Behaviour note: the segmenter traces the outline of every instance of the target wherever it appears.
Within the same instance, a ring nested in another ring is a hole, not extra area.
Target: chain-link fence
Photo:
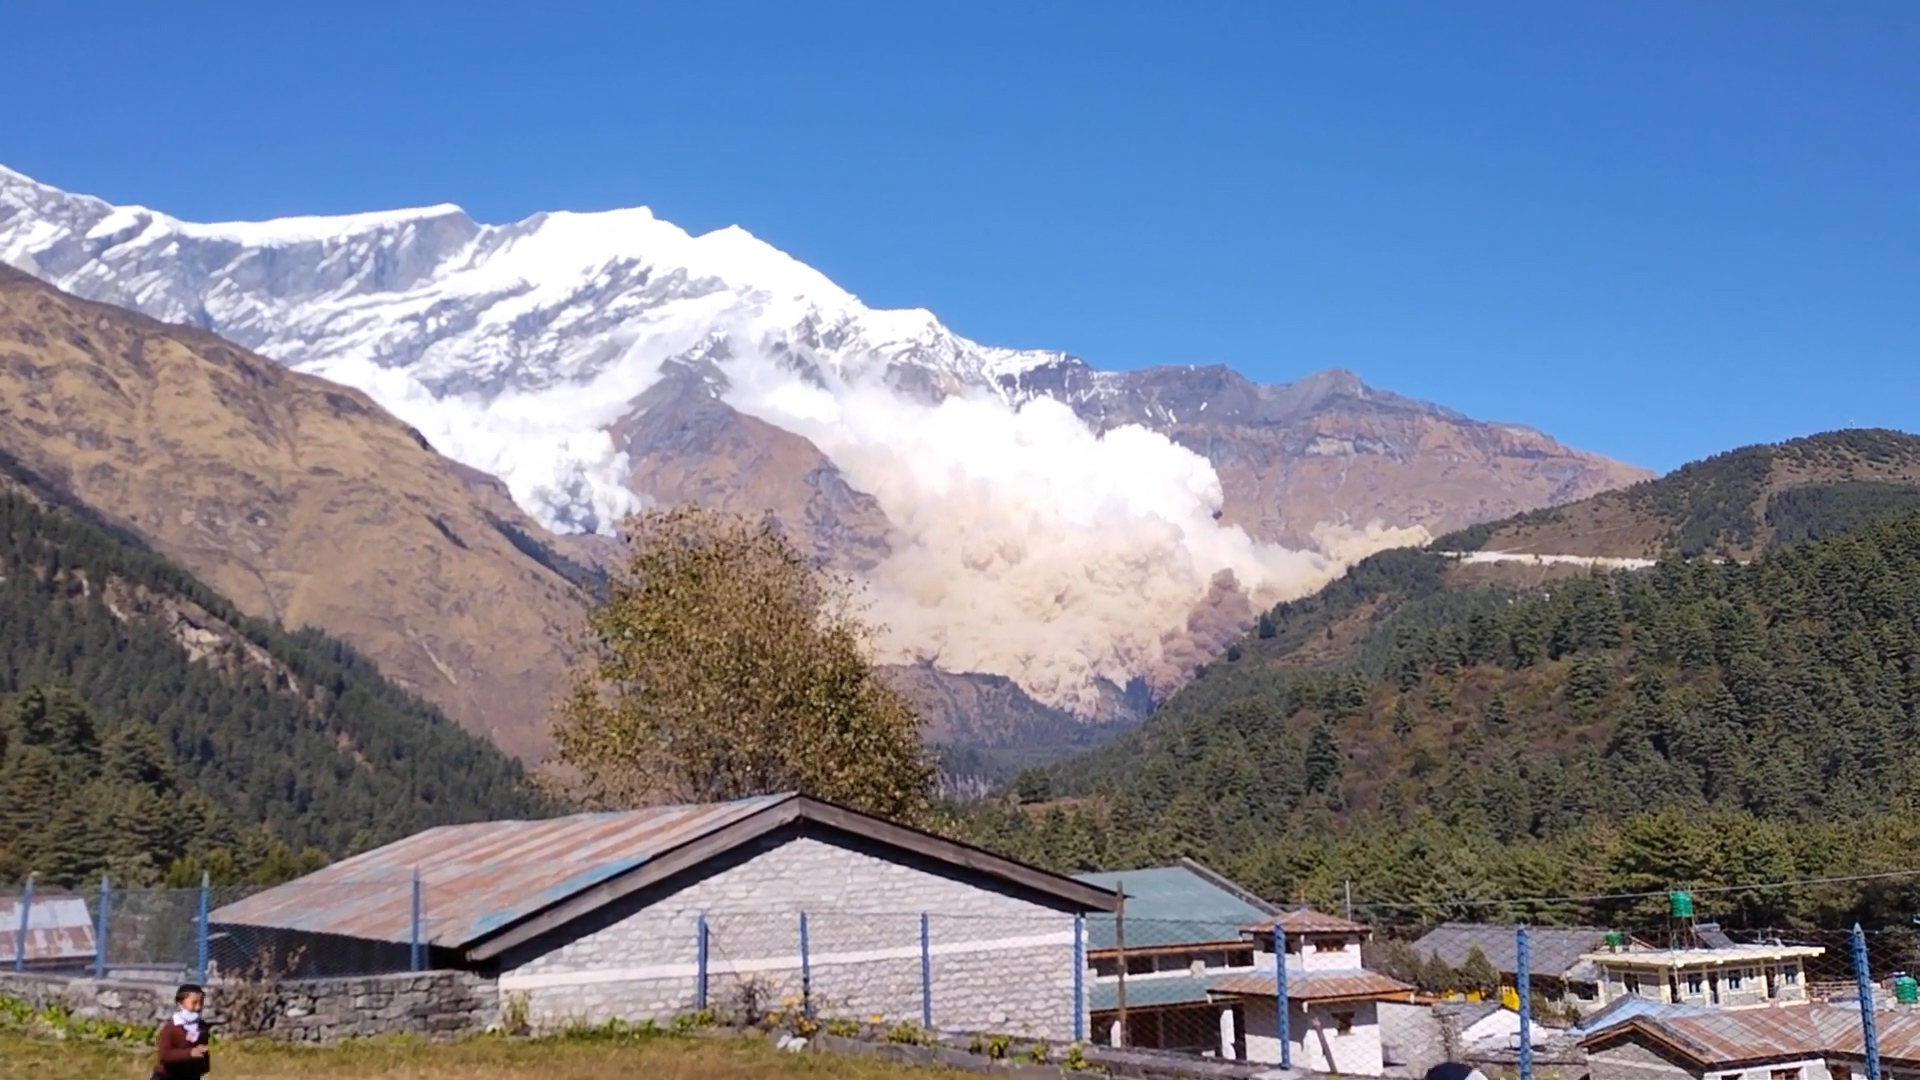
[[[763,908],[746,896],[704,911],[666,903],[613,908],[562,933],[490,957],[503,1014],[538,1027],[703,1015],[730,1023],[789,1023],[811,1030],[910,1039],[935,1032],[978,1034],[987,1050],[1014,1056],[1028,1040],[1072,1041],[1154,1055],[1276,1065],[1349,1076],[1423,1076],[1434,1064],[1462,1061],[1493,1077],[1642,1080],[1647,1055],[1678,1062],[1696,1077],[1808,1080],[1874,1080],[1920,1066],[1920,925],[1906,921],[1837,926],[1758,923],[1733,889],[1649,896],[1555,899],[1555,922],[1536,921],[1537,903],[1480,901],[1451,908],[1470,917],[1432,918],[1432,904],[1357,897],[1335,913],[1284,905],[1179,920],[1107,913],[1016,916],[929,911]],[[490,929],[474,886],[434,888],[407,878],[248,888],[58,890],[26,884],[0,904],[0,962],[14,969],[158,981],[368,976],[474,964],[462,945]],[[1166,910],[1132,894],[1137,909]]]

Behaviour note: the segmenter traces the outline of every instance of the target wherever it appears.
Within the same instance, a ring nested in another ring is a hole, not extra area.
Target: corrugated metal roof
[[[1134,1008],[1208,1003],[1208,984],[1220,976],[1186,976],[1173,977],[1130,977],[1126,983],[1128,1006]],[[1096,1012],[1118,1009],[1118,983],[1113,981],[1097,981],[1087,985],[1088,1009]]]
[[[1075,875],[1077,881],[1107,889],[1125,888],[1126,943],[1129,949],[1241,942],[1240,927],[1267,914],[1246,900],[1185,866]],[[1086,930],[1090,951],[1115,949],[1115,920],[1110,914],[1087,915]]]
[[[1288,972],[1287,991],[1289,1000],[1302,1001],[1355,998],[1382,997],[1412,993],[1413,987],[1380,973],[1362,970],[1347,972]],[[1216,994],[1271,997],[1276,993],[1274,973],[1269,971],[1221,977],[1210,984],[1209,990]]]
[[[85,900],[77,897],[37,895],[29,903],[25,959],[29,963],[90,959],[95,956],[95,938],[93,920]],[[19,955],[20,900],[15,898],[0,902],[0,961],[10,962]]]
[[[1705,1065],[1843,1054],[1858,1056],[1864,1052],[1858,1009],[1819,1003],[1754,1008],[1701,1010],[1687,1015],[1660,1014],[1639,1016],[1588,1035],[1582,1044],[1592,1048],[1619,1038],[1654,1037],[1678,1047]],[[1920,1061],[1920,1013],[1910,1009],[1888,1009],[1875,1012],[1880,1056],[1905,1061]]]
[[[1594,1033],[1621,1024],[1638,1017],[1661,1018],[1694,1015],[1707,1011],[1710,1007],[1676,1003],[1664,1003],[1640,996],[1622,996],[1598,1010],[1575,1025],[1575,1030],[1584,1035]]]
[[[1248,932],[1270,934],[1274,924],[1278,923],[1285,932],[1293,934],[1309,934],[1313,933],[1340,934],[1369,933],[1370,927],[1347,919],[1308,908],[1296,908],[1282,913],[1278,916],[1243,927]]]
[[[583,814],[540,821],[508,821],[437,827],[327,867],[311,875],[222,907],[211,914],[211,923],[272,927],[401,943],[411,940],[412,876],[417,869],[422,883],[425,940],[447,948],[466,945],[673,849],[794,797],[780,794],[711,805],[661,807],[625,812]]]
[[[1434,928],[1414,943],[1413,947],[1422,958],[1434,953],[1455,969],[1462,966],[1473,948],[1478,946],[1497,972],[1512,975],[1517,967],[1516,927],[1508,925],[1450,923]],[[1532,975],[1565,978],[1579,975],[1583,955],[1599,950],[1605,943],[1607,931],[1598,928],[1580,927],[1569,928],[1531,927],[1529,931],[1530,966]]]

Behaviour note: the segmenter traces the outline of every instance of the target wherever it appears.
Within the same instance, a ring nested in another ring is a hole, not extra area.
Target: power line
[[[1396,909],[1429,909],[1437,907],[1488,907],[1534,905],[1580,904],[1668,897],[1672,888],[1645,891],[1536,897],[1438,898],[1426,901],[1405,901],[1358,899],[1354,903],[1359,907]],[[1692,887],[1681,890],[1694,895],[1721,895],[1740,892],[1757,892],[1828,885],[1865,883],[1875,881],[1920,878],[1920,867],[1878,873],[1783,880],[1778,882]]]

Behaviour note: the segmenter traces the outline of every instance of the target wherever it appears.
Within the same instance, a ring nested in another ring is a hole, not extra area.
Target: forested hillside
[[[982,838],[1058,866],[1137,865],[1187,853],[1220,864],[1268,893],[1320,895],[1350,876],[1360,894],[1406,902],[1408,913],[1439,897],[1564,896],[1701,881],[1771,881],[1911,863],[1920,780],[1920,513],[1902,511],[1870,522],[1886,490],[1796,495],[1795,535],[1820,537],[1745,562],[1669,558],[1651,570],[1572,576],[1529,590],[1460,583],[1445,556],[1408,550],[1375,557],[1317,596],[1276,609],[1251,636],[1138,732],[1089,755],[1019,778],[1011,794],[1028,807],[984,811],[976,824]],[[1777,895],[1751,918],[1812,918]],[[1818,900],[1827,905],[1888,904],[1845,891]]]
[[[0,810],[0,876],[34,871],[62,883],[110,871],[123,880],[150,881],[207,868],[221,877],[283,876],[305,865],[434,824],[537,811],[517,763],[385,681],[370,663],[343,644],[313,630],[291,633],[245,617],[193,577],[61,496],[9,459],[0,459]]]
[[[1772,444],[1743,447],[1685,465],[1673,473],[1561,507],[1549,508],[1479,525],[1438,538],[1431,547],[1443,551],[1479,550],[1643,558],[1716,554],[1746,559],[1768,548],[1851,527],[1894,509],[1920,507],[1920,437],[1885,429],[1848,429]]]

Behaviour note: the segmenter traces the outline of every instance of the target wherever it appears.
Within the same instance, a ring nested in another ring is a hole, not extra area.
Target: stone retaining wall
[[[215,984],[209,987],[207,1017],[215,1030],[303,1042],[329,1042],[348,1038],[400,1034],[442,1036],[482,1030],[498,1021],[498,994],[492,982],[464,972],[439,971],[416,974],[290,981],[271,987]],[[158,1024],[174,1011],[172,984],[54,975],[0,973],[0,993],[27,1001],[37,1009],[61,1003],[78,1019],[109,1019],[138,1024]]]

